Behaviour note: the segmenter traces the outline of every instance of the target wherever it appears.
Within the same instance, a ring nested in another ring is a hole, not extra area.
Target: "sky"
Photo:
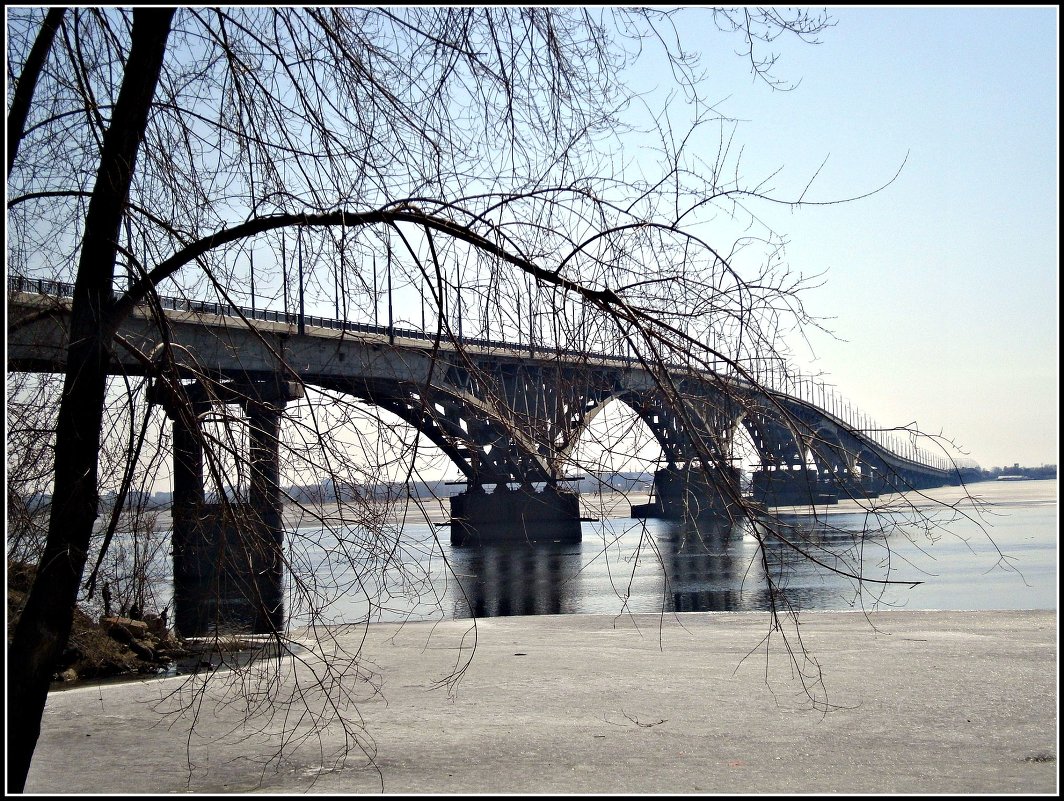
[[[776,40],[777,75],[799,85],[790,92],[775,92],[751,80],[749,69],[707,25],[705,56],[722,112],[741,120],[737,132],[747,173],[767,175],[782,167],[773,185],[782,196],[797,196],[824,162],[806,197],[822,201],[859,196],[898,178],[873,196],[850,203],[794,210],[781,206],[765,212],[789,241],[787,256],[792,268],[808,275],[826,271],[824,284],[806,296],[807,305],[836,335],[810,334],[810,345],[796,344],[798,363],[818,373],[882,425],[917,423],[923,431],[947,436],[983,467],[1054,464],[1058,461],[1059,158],[1058,13],[1056,7],[999,8],[983,7],[902,8],[842,7],[829,9],[837,23],[813,45]]]

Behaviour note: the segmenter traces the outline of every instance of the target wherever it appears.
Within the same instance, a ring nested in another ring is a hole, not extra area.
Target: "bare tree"
[[[372,322],[392,332],[402,320],[379,320],[382,296],[401,292],[421,302],[419,322],[481,382],[491,383],[474,358],[469,336],[586,357],[624,352],[653,377],[661,402],[693,437],[696,459],[711,479],[731,463],[703,425],[707,414],[685,379],[692,371],[731,376],[719,389],[731,404],[752,403],[749,388],[767,387],[766,365],[786,366],[785,334],[813,324],[800,299],[812,280],[779,265],[780,236],[759,226],[752,204],[776,200],[741,182],[727,122],[706,104],[697,60],[682,43],[675,11],[522,8],[248,8],[27,10],[9,13],[8,269],[20,275],[73,283],[64,383],[58,399],[31,407],[31,379],[9,390],[9,407],[57,409],[57,420],[21,415],[8,449],[39,425],[49,432],[50,476],[19,473],[19,500],[50,484],[50,518],[32,589],[9,651],[8,698],[10,789],[24,788],[51,676],[84,581],[96,588],[87,562],[104,565],[127,498],[150,490],[160,468],[144,445],[169,442],[163,411],[195,440],[172,445],[201,453],[208,503],[235,536],[237,558],[255,559],[253,477],[267,469],[255,452],[277,448],[286,475],[328,478],[336,515],[320,513],[320,497],[300,504],[326,528],[339,582],[360,587],[371,603],[387,604],[384,585],[422,592],[424,577],[407,571],[395,525],[361,465],[384,451],[379,439],[360,440],[366,408],[352,387],[309,384],[250,320],[244,328],[278,358],[287,388],[280,400],[246,393],[180,348],[163,307],[165,297],[236,308],[326,309],[343,322]],[[742,37],[754,74],[773,84],[775,59],[757,46],[787,33],[811,41],[832,23],[825,17],[748,9],[738,13],[704,9],[707,20]],[[625,121],[637,100],[626,88],[625,71],[656,47],[684,96],[685,126],[673,131],[667,109],[649,108],[638,124]],[[321,721],[339,717],[353,747],[371,753],[338,676],[363,674],[357,655],[330,652],[328,629],[315,628],[330,677],[320,680]],[[316,627],[324,622],[328,595],[348,586],[323,586],[297,547],[284,554],[300,612]],[[157,344],[150,353],[119,333],[137,309],[147,309]],[[413,481],[423,439],[398,433],[388,450]],[[560,476],[587,424],[581,417],[564,434],[549,466]],[[496,423],[527,439],[529,423],[487,395]],[[718,153],[690,153],[691,133],[711,125],[720,129]],[[729,484],[732,515],[752,518],[761,512]],[[136,355],[137,371],[109,379],[117,350]],[[101,487],[114,487],[118,511],[99,527]],[[653,163],[627,164],[635,144],[654,155]],[[25,543],[41,537],[26,506]],[[796,538],[792,544],[809,558],[820,558]],[[284,632],[274,631],[279,654],[285,649]],[[138,403],[150,383],[152,404]]]

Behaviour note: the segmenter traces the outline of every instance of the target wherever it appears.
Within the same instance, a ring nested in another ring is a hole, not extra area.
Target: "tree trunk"
[[[137,154],[146,128],[149,109],[158,83],[174,9],[144,8],[134,9],[130,50],[111,124],[105,136],[96,181],[87,211],[71,315],[71,334],[64,388],[57,422],[52,507],[46,547],[9,650],[7,758],[9,791],[23,792],[37,738],[50,684],[57,660],[66,645],[97,514],[98,499],[97,476],[106,383],[112,337],[117,328],[112,291],[120,226],[125,212]]]
[[[8,119],[7,141],[8,151],[7,172],[9,176],[24,132],[26,121],[40,74],[45,64],[55,35],[63,18],[66,8],[49,8],[44,21],[16,84]]]

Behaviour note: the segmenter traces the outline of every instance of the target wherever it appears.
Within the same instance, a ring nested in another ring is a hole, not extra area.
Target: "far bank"
[[[909,503],[919,508],[946,505],[974,510],[1028,503],[1057,503],[1057,479],[1006,482],[986,481],[959,486],[949,486],[900,494],[891,494],[869,499],[856,500],[842,499],[837,504],[810,506],[776,507],[778,511],[789,514],[815,513],[819,515],[844,513],[893,508]],[[450,519],[449,498],[399,498],[387,504],[285,504],[285,520],[291,526],[313,525],[324,520],[337,521],[357,519],[359,513],[378,512],[391,524],[413,523],[446,524]],[[608,519],[631,519],[631,507],[648,503],[651,496],[648,492],[597,492],[581,494],[581,513],[589,518]]]

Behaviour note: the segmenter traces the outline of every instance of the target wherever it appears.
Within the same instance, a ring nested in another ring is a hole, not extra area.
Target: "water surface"
[[[429,524],[405,524],[396,547],[379,553],[359,547],[360,536],[341,544],[311,529],[302,529],[289,539],[289,553],[301,574],[311,577],[314,593],[292,591],[288,600],[294,626],[315,617],[327,623],[440,619],[515,615],[655,613],[679,611],[764,611],[772,606],[802,610],[896,609],[936,610],[1055,609],[1057,593],[1057,521],[1056,480],[1006,483],[984,482],[967,487],[979,504],[973,505],[957,487],[931,491],[927,495],[957,506],[956,512],[919,495],[900,503],[897,496],[876,500],[877,517],[849,501],[832,508],[782,510],[773,529],[723,523],[694,526],[655,520],[610,519],[584,523],[579,544],[504,545],[456,548],[449,545],[447,529]],[[932,525],[913,514],[910,502],[919,506]]]

